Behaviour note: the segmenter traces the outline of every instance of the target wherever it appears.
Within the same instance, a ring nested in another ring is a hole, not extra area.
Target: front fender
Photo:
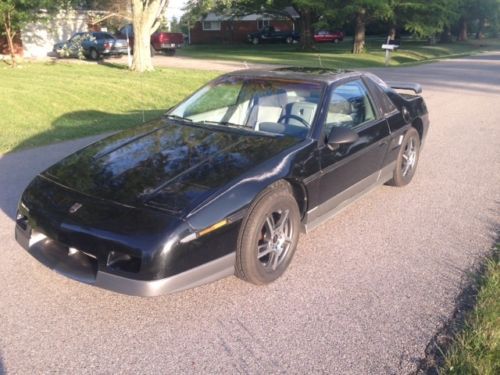
[[[281,179],[293,180],[300,184],[307,176],[316,172],[319,168],[319,164],[316,158],[311,157],[316,147],[316,142],[308,139],[260,164],[224,187],[216,194],[190,213],[187,217],[187,221],[194,231],[201,230],[233,215],[235,221],[243,217],[246,209],[262,191],[275,182]]]

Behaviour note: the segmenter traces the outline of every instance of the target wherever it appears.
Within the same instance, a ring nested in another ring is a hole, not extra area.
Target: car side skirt
[[[313,208],[307,212],[303,221],[303,232],[307,233],[336,215],[344,209],[378,186],[382,185],[393,178],[393,172],[396,166],[396,161],[390,163],[378,171],[366,177],[352,186],[321,204]]]

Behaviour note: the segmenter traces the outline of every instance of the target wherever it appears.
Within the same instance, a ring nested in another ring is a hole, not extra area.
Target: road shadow
[[[6,371],[3,364],[3,359],[2,352],[0,349],[0,375],[4,375],[6,372]]]
[[[11,219],[15,219],[17,205],[20,197],[25,188],[36,175],[66,156],[114,132],[141,124],[143,117],[145,121],[160,117],[167,110],[151,110],[146,112],[138,111],[131,112],[124,114],[116,114],[97,111],[79,111],[66,114],[56,119],[49,130],[24,140],[5,155],[0,155],[0,210]],[[72,133],[70,127],[79,126],[78,139],[61,141],[70,137]],[[32,146],[45,143],[56,143],[45,146],[34,147]]]

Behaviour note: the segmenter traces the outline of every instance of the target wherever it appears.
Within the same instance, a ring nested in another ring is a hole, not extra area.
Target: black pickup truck
[[[247,38],[250,43],[257,44],[264,42],[285,42],[289,44],[299,40],[299,34],[293,31],[281,31],[277,30],[272,26],[267,26],[256,32],[250,33],[247,36]]]

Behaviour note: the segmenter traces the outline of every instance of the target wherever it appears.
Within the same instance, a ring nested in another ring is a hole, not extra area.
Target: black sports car
[[[421,147],[429,126],[427,110],[422,96],[396,93],[395,89],[421,91],[418,84],[385,83],[370,73],[291,68],[270,71],[240,71],[219,77],[167,112],[163,118],[111,136],[76,152],[37,176],[25,190],[19,204],[15,233],[17,241],[41,262],[70,277],[104,288],[133,295],[151,296],[182,290],[234,274],[254,284],[268,283],[279,277],[291,262],[301,230],[307,232],[374,187],[388,182],[397,186],[407,185],[414,175]]]

